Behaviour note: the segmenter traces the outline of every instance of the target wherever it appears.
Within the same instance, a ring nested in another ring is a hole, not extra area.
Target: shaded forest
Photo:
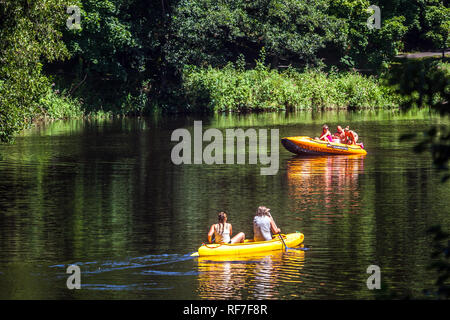
[[[227,0],[158,1],[124,0],[51,0],[44,2],[30,0],[0,1],[0,140],[10,141],[14,134],[40,117],[59,119],[89,115],[141,115],[157,111],[178,112],[219,111],[223,109],[215,105],[209,107],[212,95],[222,95],[217,86],[206,86],[211,77],[196,83],[195,78],[206,68],[213,68],[215,78],[225,67],[236,69],[235,80],[248,77],[247,71],[256,69],[258,61],[266,68],[259,76],[258,88],[264,88],[266,78],[288,77],[288,82],[295,83],[295,78],[315,82],[315,72],[343,73],[339,77],[345,85],[336,85],[337,95],[348,95],[348,100],[338,98],[328,104],[349,107],[383,106],[400,104],[401,100],[391,101],[392,93],[385,88],[370,91],[370,98],[360,98],[359,87],[383,86],[379,80],[390,68],[397,54],[403,51],[428,50],[441,50],[447,48],[450,20],[449,9],[443,0],[395,1],[379,1],[381,23],[379,29],[367,27],[374,12],[367,9],[372,3],[362,0],[263,0],[249,1]],[[252,101],[244,86],[238,98],[228,97],[224,107],[232,110],[265,109],[287,109],[302,99],[299,95],[307,89],[271,81],[272,88],[278,85],[283,90],[259,93],[260,99]],[[322,107],[328,93],[312,90],[303,106]],[[78,12],[66,10],[69,5],[79,8],[79,25],[72,26]],[[215,81],[222,82],[226,79],[218,77]],[[195,82],[198,86],[186,86]]]

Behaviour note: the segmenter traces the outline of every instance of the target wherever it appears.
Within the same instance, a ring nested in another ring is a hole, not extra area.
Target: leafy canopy
[[[50,85],[48,78],[41,73],[44,62],[50,62],[68,57],[68,52],[64,44],[61,40],[62,35],[61,30],[67,19],[66,11],[67,1],[63,0],[48,0],[46,1],[0,1],[0,141],[11,141],[15,133],[30,124],[34,116],[39,112],[42,107],[39,103],[40,99],[48,92]]]

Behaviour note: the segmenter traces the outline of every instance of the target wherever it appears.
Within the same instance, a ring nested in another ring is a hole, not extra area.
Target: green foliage
[[[425,26],[428,31],[425,36],[432,41],[436,48],[440,48],[444,50],[450,45],[449,33],[450,29],[450,9],[441,4],[442,5],[436,6],[430,6],[426,8],[425,15]]]
[[[131,32],[131,22],[126,20],[120,13],[127,1],[110,1],[82,0],[82,10],[81,31],[67,31],[67,44],[73,59],[82,58],[80,68],[87,72],[97,72],[103,74],[107,74],[112,78],[117,79],[126,80],[127,76],[126,65],[120,61],[121,56],[133,49],[138,47],[138,41]]]
[[[371,40],[371,44],[369,47],[371,51],[367,52],[369,62],[376,66],[382,66],[387,67],[387,64],[404,49],[402,40],[408,28],[404,24],[405,18],[401,16],[384,20],[381,29],[373,33]]]
[[[408,61],[396,66],[388,75],[388,80],[398,94],[403,97],[403,101],[402,105],[403,109],[409,109],[415,107],[430,107],[439,112],[442,116],[446,116],[450,115],[449,101],[450,101],[450,63],[433,59],[416,60]],[[429,150],[433,157],[433,162],[438,169],[442,170],[447,173],[443,177],[443,182],[450,178],[448,163],[450,156],[450,132],[448,127],[442,127],[433,127],[425,133],[422,142],[415,147],[416,152],[423,152]]]
[[[392,68],[387,77],[389,83],[393,86],[398,93],[405,97],[402,107],[406,109],[414,107],[422,107],[429,106],[445,115],[450,113],[448,102],[450,99],[450,63],[433,59],[423,59],[419,60],[411,60],[396,64]]]
[[[436,260],[428,268],[437,272],[438,277],[435,283],[437,290],[427,290],[426,293],[435,295],[436,297],[441,298],[450,299],[450,286],[448,281],[450,278],[450,261],[449,263],[450,255],[450,235],[442,230],[441,226],[438,225],[433,227],[428,230],[428,234],[430,234],[433,236],[432,243],[433,247],[433,251],[430,256]]]
[[[340,28],[343,24],[340,20],[326,13],[328,1],[322,0],[308,0],[304,1],[292,0],[268,0],[248,1],[232,0],[228,1],[198,0],[191,1],[183,0],[175,7],[170,27],[170,33],[171,37],[165,48],[168,62],[174,65],[181,70],[184,65],[188,65],[222,67],[230,61],[235,61],[240,53],[244,52],[247,57],[256,58],[261,48],[265,47],[267,51],[267,57],[276,68],[279,60],[285,63],[300,61],[304,63],[316,63],[318,59],[317,52],[329,43],[344,42]]]
[[[255,69],[243,71],[237,66],[230,64],[221,69],[209,67],[203,68],[189,66],[184,69],[183,78],[183,87],[190,111],[219,111],[282,110],[329,108],[362,108],[393,107],[399,104],[398,96],[394,95],[392,90],[382,85],[376,78],[363,76],[353,72],[347,73],[325,72],[315,69],[310,69],[301,73],[293,69],[289,69],[283,72],[268,68],[259,59]]]
[[[402,40],[406,50],[427,50],[441,48],[441,43],[433,43],[434,39],[438,34],[442,24],[449,20],[448,11],[448,6],[444,0],[419,0],[415,1],[405,0],[379,0],[377,4],[379,5],[382,11],[382,16],[383,20],[395,17],[405,17],[404,26],[407,27],[407,32]]]
[[[84,115],[84,111],[81,106],[81,103],[77,99],[73,99],[66,96],[64,92],[60,94],[59,90],[54,91],[50,88],[46,93],[40,100],[39,104],[41,108],[41,112],[40,116],[44,116],[51,119],[55,120],[60,119],[79,118]]]
[[[68,53],[61,39],[60,27],[65,21],[65,7],[68,1],[58,0],[50,0],[43,3],[39,1],[14,1],[0,2],[0,141],[11,141],[15,133],[31,124],[33,119],[40,111],[39,101],[46,93],[50,86],[48,79],[42,73],[43,62],[50,62],[67,57]]]
[[[150,113],[154,107],[169,111],[185,111],[186,99],[190,99],[188,111],[200,109],[220,110],[229,108],[253,110],[266,109],[314,108],[322,106],[356,106],[395,105],[394,99],[385,99],[390,94],[384,86],[372,85],[379,81],[349,73],[345,75],[301,70],[310,67],[318,68],[335,66],[348,70],[368,67],[379,74],[388,67],[395,55],[401,50],[424,44],[439,48],[448,47],[449,12],[443,0],[407,0],[379,1],[382,19],[381,28],[372,30],[367,27],[367,20],[371,14],[367,9],[371,4],[369,0],[259,0],[251,1],[229,0],[179,0],[175,1],[109,0],[50,0],[44,1],[0,1],[0,140],[9,141],[16,132],[30,124],[36,117],[50,113],[63,115],[77,109],[78,101],[82,101],[86,113],[93,114],[100,110],[107,113],[130,115]],[[81,30],[67,30],[65,23],[68,17],[66,5],[78,5],[81,9]],[[52,94],[46,74],[53,75],[57,86],[68,98]],[[224,75],[236,80],[240,91],[232,94],[230,80],[221,80]],[[266,53],[259,65],[254,62],[263,47]],[[225,82],[213,87],[207,78]],[[183,71],[186,65],[196,66],[195,72]],[[220,98],[217,94],[222,91],[227,96]],[[252,81],[257,81],[258,87],[254,89]],[[235,60],[237,65],[225,67]],[[273,70],[261,65],[266,62]],[[208,105],[200,106],[203,100]],[[243,71],[257,67],[254,71]]]
[[[404,62],[398,65],[389,73],[387,78],[390,83],[395,89],[395,91],[403,97],[403,102],[402,107],[406,110],[417,107],[430,107],[440,113],[444,117],[450,115],[449,101],[450,95],[450,63],[427,58],[429,59],[413,60]],[[428,233],[433,234],[433,244],[434,250],[431,254],[431,258],[437,259],[428,268],[436,271],[438,277],[435,283],[437,290],[426,290],[425,292],[439,298],[449,298],[450,288],[447,281],[450,277],[450,265],[448,261],[450,249],[449,235],[441,230],[440,225],[429,229]],[[446,182],[450,177],[448,164],[450,157],[450,131],[448,126],[432,126],[429,130],[423,133],[422,141],[414,147],[415,152],[420,153],[426,151],[431,152],[434,164],[437,169],[444,172],[442,182]],[[411,139],[417,135],[416,134],[404,136],[401,139]],[[447,245],[442,244],[443,240],[447,240]]]
[[[63,65],[64,73],[58,77],[58,86],[70,88],[70,95],[84,99],[87,112],[95,112],[99,110],[111,111],[118,114],[141,114],[145,108],[154,103],[150,96],[155,96],[159,94],[154,84],[159,82],[162,86],[167,82],[162,78],[166,68],[163,61],[162,49],[167,33],[166,1],[150,2],[134,0],[81,0],[82,4],[81,31],[66,31],[65,38],[71,57],[70,63]]]
[[[373,13],[368,9],[371,4],[371,1],[361,0],[337,0],[330,2],[329,13],[341,19],[345,22],[344,27],[339,31],[344,33],[347,40],[341,54],[341,62],[345,65],[352,67],[357,66],[363,67],[366,66],[377,69],[383,66],[386,66],[389,61],[403,49],[403,38],[408,28],[404,24],[405,18],[402,16],[394,16],[387,19],[383,18],[385,12],[381,7],[381,29],[369,29],[366,22]]]

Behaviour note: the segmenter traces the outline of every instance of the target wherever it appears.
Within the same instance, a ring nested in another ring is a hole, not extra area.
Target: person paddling
[[[208,235],[208,242],[212,244],[212,236],[214,235],[215,239],[215,243],[237,243],[244,242],[245,239],[245,235],[242,231],[232,238],[231,239],[232,233],[232,225],[227,222],[227,214],[224,212],[218,212],[218,223],[211,226]]]
[[[272,234],[279,234],[282,230],[276,226],[275,222],[270,213],[270,209],[264,206],[260,206],[257,210],[256,214],[253,220],[254,241],[263,241],[272,240]]]

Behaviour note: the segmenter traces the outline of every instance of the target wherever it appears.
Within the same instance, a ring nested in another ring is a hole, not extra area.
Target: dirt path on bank
[[[434,51],[430,52],[423,52],[407,53],[401,54],[396,56],[396,58],[400,58],[415,59],[429,57],[438,57],[442,56],[442,51]],[[445,50],[445,54],[446,56],[450,54],[450,50]]]

